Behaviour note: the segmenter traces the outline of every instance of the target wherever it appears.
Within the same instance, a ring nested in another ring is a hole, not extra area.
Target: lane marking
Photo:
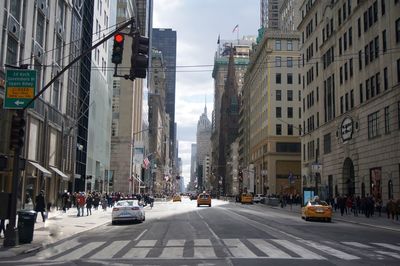
[[[168,240],[166,246],[167,247],[175,246],[182,247],[185,245],[186,240],[184,239],[171,239],[173,240]]]
[[[327,259],[313,252],[309,251],[309,250],[291,242],[287,240],[273,239],[271,240],[273,241],[297,254],[301,257],[305,259],[310,259],[325,260]]]
[[[108,245],[98,252],[90,257],[90,258],[99,259],[107,259],[111,258],[117,253],[131,241],[129,240],[125,241],[114,241],[109,245]]]
[[[315,242],[304,240],[302,242],[309,246],[313,248],[324,252],[332,256],[345,260],[353,260],[360,259],[362,258],[346,253],[341,251]]]
[[[134,246],[139,247],[154,247],[157,241],[158,240],[141,240]]]
[[[209,239],[194,239],[194,246],[212,246],[211,240]]]
[[[400,251],[400,246],[398,246],[386,243],[370,243],[376,245],[390,249],[397,251]]]
[[[372,248],[374,247],[370,246],[357,242],[340,242],[342,243],[346,245],[347,245],[359,248],[365,248],[367,249]]]
[[[238,239],[222,239],[225,244],[230,251],[231,253],[234,257],[247,258],[256,258],[257,256],[249,249]]]
[[[140,239],[148,230],[149,229],[145,229],[141,234],[138,234],[140,235],[133,240],[136,241]]]
[[[35,255],[35,259],[37,259],[41,260],[55,256],[74,248],[80,244],[76,239],[72,239],[62,243],[55,246],[49,247],[42,251],[41,251]],[[32,261],[32,260],[31,256],[20,261]]]
[[[204,258],[202,259],[211,258],[217,258],[216,254],[215,253],[214,248],[210,247],[194,247],[194,258]]]
[[[270,258],[291,258],[291,256],[278,248],[262,239],[248,239],[248,241],[255,245],[257,249],[259,249],[264,253]]]
[[[146,257],[149,252],[150,252],[151,248],[133,248],[129,250],[122,258],[127,259],[144,258]]]
[[[184,249],[183,247],[165,247],[163,250],[163,251],[159,257],[160,258],[175,258],[173,259],[181,258],[183,257],[183,253]]]
[[[382,251],[375,251],[378,253],[384,255],[390,256],[395,258],[400,259],[400,255],[394,252]]]
[[[103,241],[101,242],[92,242],[85,244],[81,247],[60,257],[55,259],[57,261],[69,261],[72,259],[70,258],[77,259],[78,259],[82,257],[105,243],[107,243]]]

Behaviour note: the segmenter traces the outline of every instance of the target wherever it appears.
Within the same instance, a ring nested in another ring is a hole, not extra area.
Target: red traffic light
[[[114,36],[114,40],[119,43],[123,42],[124,40],[124,36],[121,34],[117,34]]]

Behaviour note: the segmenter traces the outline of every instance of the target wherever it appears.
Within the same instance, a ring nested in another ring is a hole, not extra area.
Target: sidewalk
[[[335,213],[334,211],[332,221],[338,221],[345,222],[362,225],[372,227],[390,230],[400,232],[400,220],[393,219],[388,219],[386,212],[382,212],[381,217],[379,217],[379,213],[375,212],[373,217],[368,218],[363,214],[359,213],[357,217],[352,213],[346,214],[345,212],[343,217],[338,209]],[[301,214],[301,206],[293,204],[292,206],[286,205],[283,209],[279,206],[274,206],[264,205],[267,207],[278,209],[299,214],[299,218]]]
[[[106,212],[100,208],[97,210],[92,209],[92,215],[77,217],[77,208],[71,208],[65,213],[61,210],[56,210],[49,212],[49,216],[47,221],[43,223],[40,213],[38,214],[37,221],[34,226],[33,242],[26,244],[21,244],[14,247],[3,247],[4,238],[0,238],[0,258],[12,257],[20,254],[32,252],[40,249],[50,244],[77,234],[94,228],[110,222],[111,220],[111,214],[112,208],[107,208]],[[86,215],[86,208],[85,213]]]

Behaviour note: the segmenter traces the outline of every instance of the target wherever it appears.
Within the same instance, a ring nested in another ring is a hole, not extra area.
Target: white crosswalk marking
[[[394,244],[380,243],[372,243],[372,244],[376,245],[390,249],[398,251],[400,251],[400,246],[392,245]]]
[[[356,242],[340,242],[342,243],[346,245],[347,245],[359,248],[372,248],[374,247],[370,246],[360,243]]]
[[[163,250],[163,251],[159,257],[160,258],[182,258],[183,256],[183,247],[165,247]]]
[[[123,257],[123,258],[128,259],[141,258],[145,258],[152,248],[134,248],[130,249]]]
[[[51,247],[37,253],[35,257],[40,260],[55,256],[62,253],[79,245],[79,243],[76,239],[72,239],[72,240],[67,241],[55,246]],[[30,257],[27,258],[20,261],[32,261],[32,258]]]
[[[213,247],[194,247],[194,257],[197,258],[214,258],[218,257],[216,255]]]
[[[56,259],[58,261],[71,260],[71,258],[78,259],[82,257],[90,252],[96,248],[104,244],[106,242],[90,242],[77,249],[62,256]]]
[[[172,240],[168,240],[167,244],[166,245],[167,247],[176,246],[184,246],[186,240],[182,239],[174,239]]]
[[[131,241],[115,241],[108,245],[104,248],[95,254],[91,256],[91,258],[100,259],[107,259],[111,258],[117,253]]]
[[[211,239],[194,239],[194,246],[212,246],[212,244],[210,240]]]
[[[238,239],[223,239],[223,241],[227,247],[234,257],[247,258],[253,258],[258,257],[250,250]]]
[[[360,259],[360,257],[355,256],[341,251],[315,242],[304,240],[305,241],[300,241],[315,249],[320,250],[327,253],[332,256],[340,258],[346,260],[351,260]]]
[[[400,259],[400,255],[394,252],[380,251],[375,251],[378,253],[384,255],[390,256],[395,258]]]
[[[136,245],[136,247],[154,247],[157,241],[158,240],[140,240]]]
[[[247,239],[269,257],[272,258],[290,258],[292,257],[288,254],[279,249],[275,246],[269,243],[262,239]]]
[[[291,242],[286,240],[283,240],[273,239],[273,241],[286,248],[297,254],[301,257],[305,259],[313,259],[324,260],[327,259],[313,252],[309,251],[309,250]]]

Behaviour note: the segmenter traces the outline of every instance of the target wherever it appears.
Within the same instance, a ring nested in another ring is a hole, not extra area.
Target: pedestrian
[[[381,199],[377,199],[375,205],[375,207],[379,215],[380,218],[381,216],[382,205],[382,201]]]
[[[91,211],[93,203],[93,198],[91,194],[89,193],[86,199],[87,217],[88,215],[89,217],[89,212],[91,216],[92,215],[92,211]]]
[[[78,216],[83,216],[84,214],[84,207],[86,202],[85,202],[86,200],[84,195],[82,191],[80,194],[79,192],[76,198],[77,200],[76,199],[76,204],[78,212],[77,216],[80,217]]]
[[[1,232],[3,232],[3,237],[5,237],[5,218],[1,218],[0,221],[0,239],[1,237]]]
[[[69,193],[68,195],[67,190],[64,190],[64,192],[62,196],[62,209],[65,214],[66,211],[69,197]]]
[[[387,202],[386,206],[387,216],[389,220],[391,218],[393,220],[396,214],[396,203],[392,198]]]
[[[40,212],[42,217],[43,222],[45,222],[46,218],[45,213],[45,203],[44,192],[42,189],[39,194],[35,197],[35,210],[36,212]],[[36,217],[37,219],[37,216]]]
[[[108,202],[107,198],[104,196],[101,202],[103,211],[106,211],[107,210]]]

